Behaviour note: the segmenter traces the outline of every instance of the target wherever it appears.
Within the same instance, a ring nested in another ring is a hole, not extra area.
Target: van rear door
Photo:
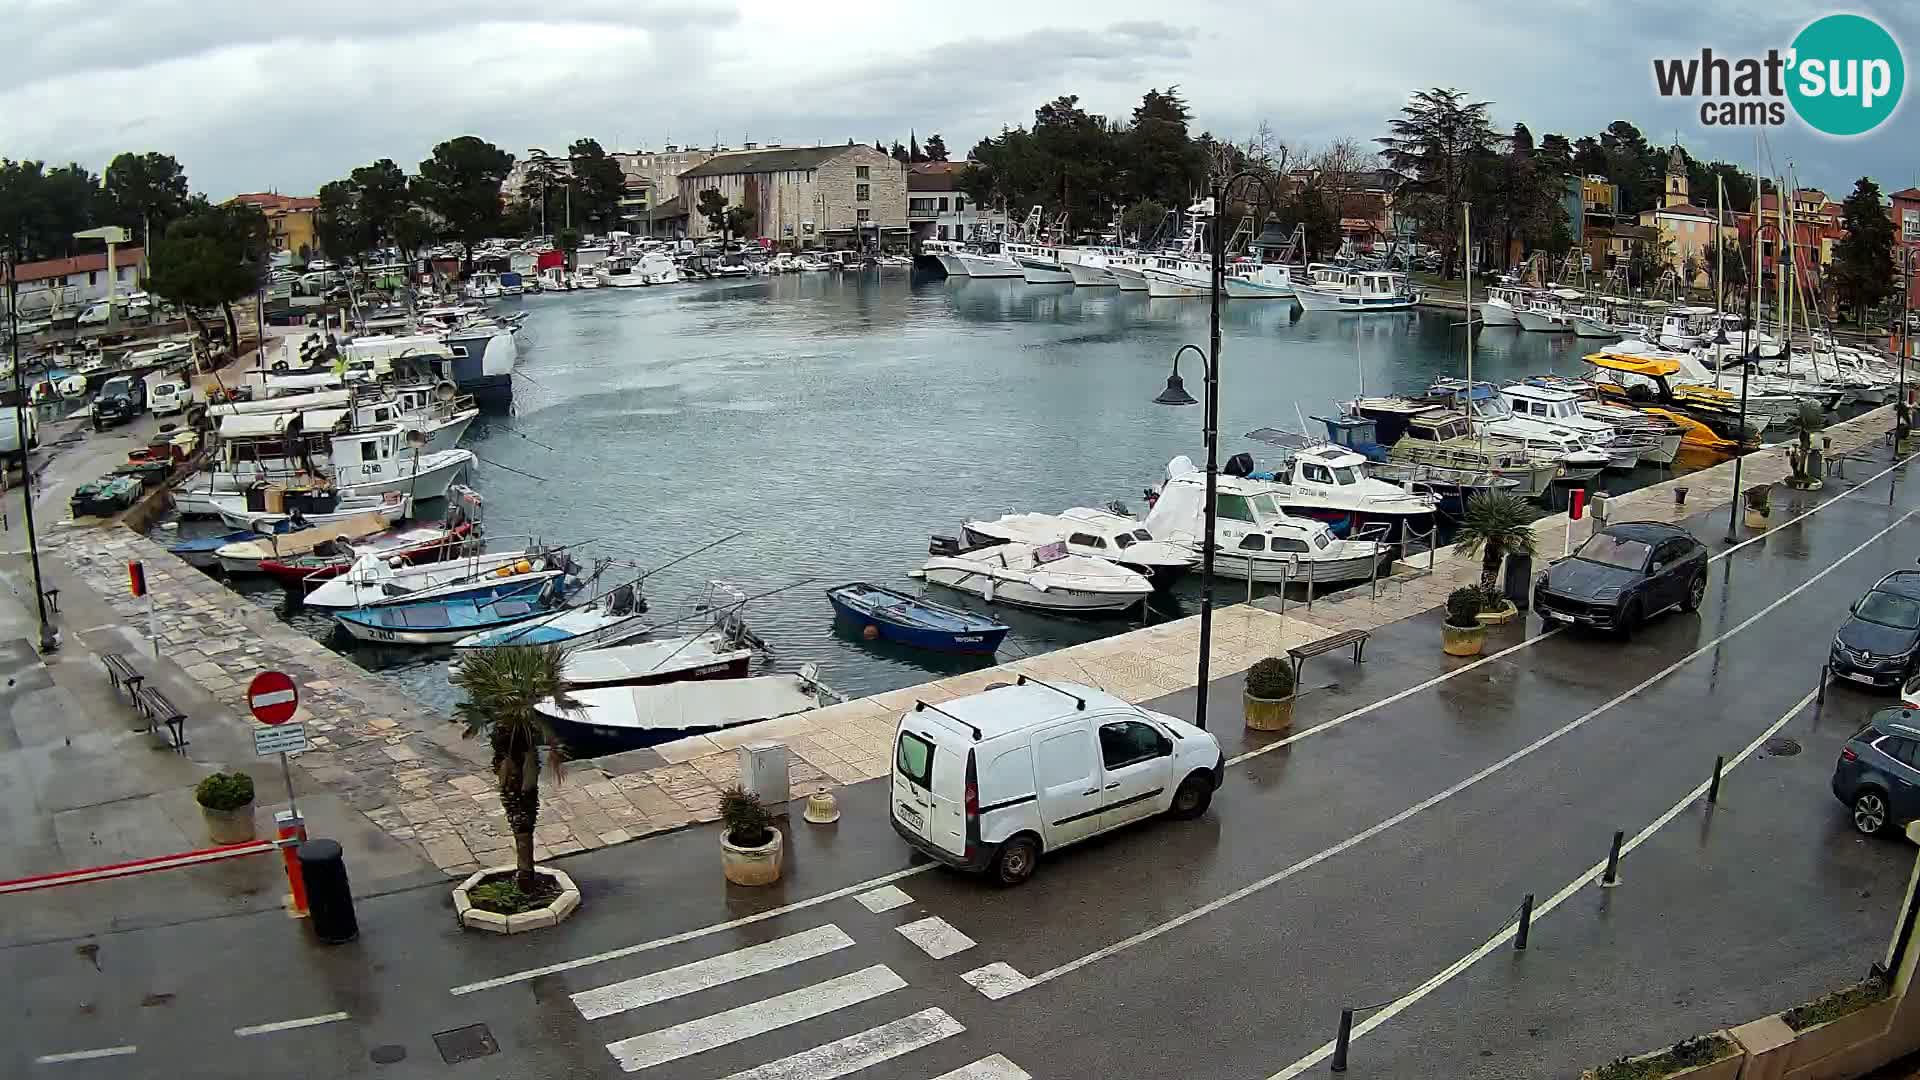
[[[892,781],[894,818],[915,835],[957,858],[965,858],[967,846],[963,804],[966,765],[963,755],[946,745],[938,729],[902,723],[896,731],[895,762]]]

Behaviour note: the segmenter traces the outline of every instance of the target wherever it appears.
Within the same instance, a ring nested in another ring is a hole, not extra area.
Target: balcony
[[[941,216],[941,212],[935,209],[919,209],[910,207],[907,212],[907,218],[910,222],[919,221],[935,221]]]

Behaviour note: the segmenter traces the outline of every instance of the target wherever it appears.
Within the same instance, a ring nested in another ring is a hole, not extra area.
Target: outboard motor
[[[1254,462],[1251,455],[1243,452],[1229,458],[1222,470],[1225,475],[1240,477],[1248,477],[1254,470]]]
[[[641,598],[631,584],[622,584],[609,593],[608,610],[610,614],[623,616],[635,613],[645,613],[647,609],[643,598]]]
[[[930,555],[938,557],[950,557],[958,555],[962,549],[959,541],[955,538],[945,535],[935,534],[930,537],[929,550]]]

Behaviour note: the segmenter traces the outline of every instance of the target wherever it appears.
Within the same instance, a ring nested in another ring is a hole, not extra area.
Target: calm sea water
[[[816,662],[829,685],[858,696],[978,664],[837,637],[824,589],[856,578],[921,591],[906,574],[924,561],[930,533],[957,535],[965,518],[1122,501],[1137,510],[1173,455],[1203,458],[1200,409],[1153,405],[1180,344],[1207,342],[1207,302],[1000,280],[948,280],[895,270],[854,275],[822,274],[525,297],[514,415],[483,418],[465,441],[483,460],[471,482],[485,496],[485,524],[497,550],[519,535],[572,544],[616,561],[607,578],[634,574],[737,531],[737,538],[649,578],[644,592],[661,617],[682,613],[712,579],[752,593],[791,587],[748,605],[749,624],[772,645],[774,671]],[[1305,313],[1279,302],[1229,301],[1223,309],[1221,456],[1269,449],[1243,437],[1257,426],[1295,427],[1354,394],[1415,390],[1463,370],[1463,335],[1454,312]],[[1496,379],[1581,369],[1575,339],[1489,328],[1475,342],[1475,377]],[[1043,651],[1129,629],[1128,621],[1080,622],[994,608],[1013,628],[1002,658]],[[429,702],[450,702],[442,653],[360,647],[354,654]],[[1173,597],[1155,599],[1157,619],[1193,611],[1198,588],[1190,578]],[[348,651],[323,617],[288,611],[288,620]],[[1202,394],[1202,373],[1190,353],[1181,371],[1195,397]],[[973,602],[935,587],[940,602]],[[1244,584],[1226,582],[1222,594],[1244,595]]]

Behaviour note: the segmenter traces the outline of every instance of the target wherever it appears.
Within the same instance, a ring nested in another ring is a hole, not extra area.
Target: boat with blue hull
[[[470,635],[455,642],[455,650],[472,650],[511,645],[559,645],[568,650],[604,648],[648,635],[652,628],[645,618],[648,606],[633,585],[623,585],[596,601],[549,615],[537,620]]]
[[[172,554],[198,569],[208,569],[218,565],[218,550],[227,545],[261,540],[268,534],[251,530],[238,530],[221,534],[182,540],[170,546],[168,550]],[[306,523],[286,519],[272,524],[272,533],[281,535],[307,527]]]
[[[482,593],[411,602],[390,603],[341,611],[334,615],[336,623],[356,639],[381,643],[424,646],[452,644],[471,635],[512,626],[548,615],[560,604],[565,591],[556,578],[544,582],[502,583],[495,594]]]
[[[853,582],[829,589],[827,595],[838,617],[858,628],[867,640],[881,639],[923,649],[948,652],[993,654],[1011,628],[985,616],[931,602],[902,592],[863,582]]]

